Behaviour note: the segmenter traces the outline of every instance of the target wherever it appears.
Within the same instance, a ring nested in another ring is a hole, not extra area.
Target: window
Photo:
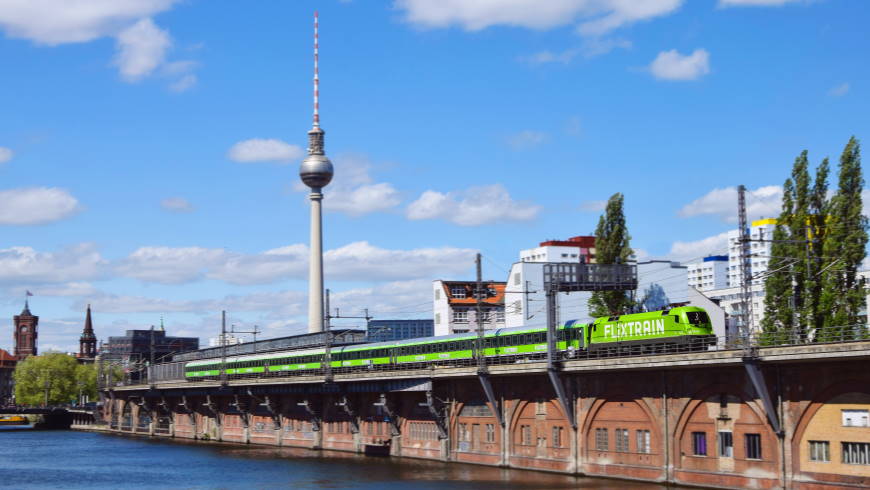
[[[531,426],[527,425],[521,425],[521,445],[527,445],[525,446],[531,445],[532,436],[531,433]]]
[[[501,309],[500,309],[496,311],[496,322],[504,322],[505,320],[505,311]]]
[[[870,465],[870,443],[850,442],[842,442],[842,462],[847,464]]]
[[[436,313],[435,316],[435,324],[441,324],[441,317],[440,313]]]
[[[745,443],[746,459],[762,459],[761,443],[761,439],[760,434],[745,434]]]
[[[435,289],[434,294],[434,299],[436,300],[440,300],[440,289]]]
[[[456,309],[453,315],[453,319],[455,323],[468,323],[468,311],[464,309]]]
[[[552,429],[552,437],[553,447],[562,447],[563,428],[560,426],[554,426]]]
[[[707,456],[706,432],[692,432],[692,436],[693,454],[697,456]]]
[[[451,287],[451,293],[454,298],[459,299],[465,299],[467,294],[466,290],[464,287],[460,286],[455,286]]]
[[[538,400],[537,402],[536,400],[536,412],[535,410],[536,415],[546,415],[547,411],[546,410],[546,402],[542,400]]]
[[[514,313],[518,315],[521,315],[523,310],[522,309],[522,302],[521,300],[517,300],[513,302],[513,305]]]
[[[467,424],[463,423],[459,423],[459,441],[462,442],[466,442],[470,441],[470,434],[467,427]]]
[[[720,457],[733,458],[733,436],[732,432],[728,431],[720,431],[718,434],[718,452]]]
[[[830,462],[830,446],[829,441],[809,441],[809,460],[815,462]]]
[[[629,433],[628,429],[621,429],[617,428],[615,431],[615,452],[629,452]]]
[[[495,441],[495,431],[494,424],[486,424],[485,431],[486,429],[485,437],[485,441],[488,443],[494,443]]]
[[[608,433],[606,428],[597,428],[595,432],[595,444],[596,450],[601,451],[608,451],[609,449]]]
[[[636,438],[637,452],[649,454],[651,452],[650,445],[650,430],[636,430]]]
[[[521,273],[517,272],[518,273],[514,273],[513,278],[514,279],[513,281],[514,285],[520,285],[521,281]]]
[[[870,420],[868,420],[868,410],[842,410],[842,425],[846,427],[866,427],[870,426]]]

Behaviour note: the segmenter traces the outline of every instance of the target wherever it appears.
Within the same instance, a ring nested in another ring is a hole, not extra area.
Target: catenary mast
[[[318,61],[319,42],[318,35],[318,15],[315,10],[314,19],[314,73],[313,84],[314,94],[313,127],[308,132],[308,155],[300,165],[300,177],[304,184],[311,189],[309,196],[311,208],[310,243],[308,329],[309,333],[321,332],[324,328],[324,297],[322,247],[322,221],[321,202],[323,198],[322,188],[329,184],[333,176],[333,166],[324,151],[324,131],[320,128],[319,109],[319,84]]]

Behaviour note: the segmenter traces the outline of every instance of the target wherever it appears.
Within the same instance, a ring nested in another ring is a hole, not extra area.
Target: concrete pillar
[[[158,412],[155,410],[151,410],[149,413],[150,417],[149,426],[148,432],[149,436],[154,436],[157,423],[157,418]]]
[[[308,310],[309,314],[309,333],[323,332],[324,317],[323,278],[322,247],[322,224],[321,201],[323,197],[320,188],[312,188],[309,196],[311,208],[310,239],[309,298]]]
[[[282,434],[283,436],[284,417],[280,412],[273,420],[276,425],[278,426],[274,427],[275,431],[275,446],[282,446],[283,439]]]

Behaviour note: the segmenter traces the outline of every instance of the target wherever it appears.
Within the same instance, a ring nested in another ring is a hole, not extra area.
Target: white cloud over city
[[[658,79],[673,81],[686,81],[695,80],[709,73],[710,72],[709,61],[709,53],[704,49],[697,49],[690,54],[683,55],[673,48],[672,50],[660,52],[650,65],[649,69],[653,76]]]
[[[432,190],[424,191],[420,197],[409,205],[406,210],[406,216],[412,220],[440,219],[462,226],[475,226],[510,221],[526,221],[534,219],[542,209],[540,206],[527,201],[518,201],[511,197],[508,191],[500,183],[488,186],[472,187],[465,190],[444,193]]]
[[[287,143],[277,139],[259,138],[252,138],[235,143],[228,151],[227,156],[230,160],[240,163],[274,162],[287,164],[302,158],[306,152],[301,147]]]
[[[384,211],[394,208],[401,203],[401,197],[399,192],[391,183],[381,182],[376,182],[372,176],[372,164],[364,157],[359,155],[345,154],[336,157],[334,161],[335,173],[334,179],[324,190],[323,208],[327,211],[344,213],[350,216],[359,216],[375,212]],[[301,190],[308,190],[302,183],[297,187]]]
[[[82,207],[77,199],[66,190],[52,187],[34,187],[5,190],[0,191],[0,225],[37,225],[49,223],[71,217],[80,211]]]
[[[686,218],[707,215],[717,217],[725,223],[737,223],[737,187],[727,187],[714,189],[684,206],[678,212],[678,216]],[[767,217],[775,217],[779,215],[781,210],[782,188],[778,186],[763,186],[756,189],[747,189],[746,198],[748,219],[757,219]]]

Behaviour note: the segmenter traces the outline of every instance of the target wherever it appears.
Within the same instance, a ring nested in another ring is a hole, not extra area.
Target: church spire
[[[82,334],[80,338],[80,349],[78,357],[84,359],[92,359],[96,357],[96,344],[97,340],[93,328],[90,303],[88,304],[86,312],[86,317]]]

